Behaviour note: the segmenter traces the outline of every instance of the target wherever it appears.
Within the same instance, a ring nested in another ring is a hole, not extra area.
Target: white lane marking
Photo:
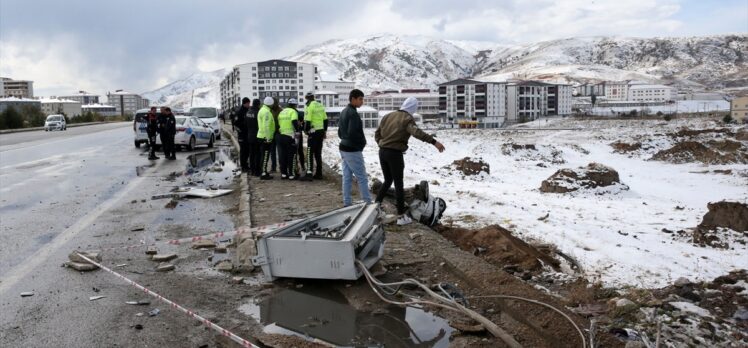
[[[118,130],[132,124],[130,123],[122,124],[105,124],[103,129],[94,129],[90,132],[77,134],[66,137],[61,136],[50,139],[37,139],[4,145],[0,145],[0,153],[8,151],[23,149],[44,145],[52,144],[74,139],[81,136],[85,136],[97,133],[109,131]]]
[[[62,247],[78,234],[93,223],[104,213],[110,209],[143,181],[147,177],[136,177],[126,186],[113,197],[99,205],[92,211],[88,214],[84,216],[34,253],[29,256],[15,267],[11,269],[1,276],[2,280],[0,283],[0,294],[2,294],[12,287],[25,276],[32,274],[33,270],[40,266],[56,251]],[[163,162],[159,162],[153,167],[149,168],[148,172],[155,170],[160,167]]]

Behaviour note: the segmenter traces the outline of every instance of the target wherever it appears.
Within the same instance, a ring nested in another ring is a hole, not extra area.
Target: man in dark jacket
[[[444,151],[444,146],[430,135],[419,129],[412,116],[418,108],[417,98],[409,97],[404,102],[399,110],[388,114],[381,120],[378,128],[375,133],[375,140],[380,147],[379,156],[384,177],[384,181],[377,195],[376,201],[381,203],[394,181],[396,196],[398,216],[397,225],[403,225],[411,223],[412,219],[407,215],[404,200],[403,180],[404,166],[403,154],[408,148],[408,141],[411,135],[420,140],[434,145],[440,153]]]
[[[342,180],[343,202],[344,206],[350,206],[352,203],[351,191],[352,187],[352,176],[355,176],[358,182],[359,190],[362,199],[367,203],[371,203],[372,201],[368,186],[368,178],[364,158],[362,152],[366,144],[366,140],[363,130],[363,125],[359,114],[356,109],[364,104],[364,93],[357,89],[353,89],[349,95],[349,104],[340,112],[338,133],[340,140],[339,149],[342,161]]]
[[[242,100],[242,104],[235,116],[235,125],[234,127],[237,131],[240,154],[240,165],[242,172],[248,172],[250,168],[248,164],[248,160],[250,152],[249,150],[248,133],[246,117],[250,108],[250,99],[245,96]]]
[[[259,177],[262,171],[261,167],[262,163],[261,145],[257,138],[258,129],[258,122],[257,117],[261,104],[260,99],[254,99],[250,108],[245,117],[247,130],[247,136],[249,155],[249,166],[251,175]]]
[[[176,134],[176,120],[174,115],[169,107],[163,107],[161,113],[159,125],[159,130],[165,158],[171,160],[176,160],[174,143],[174,139]]]
[[[158,123],[157,108],[152,106],[146,116],[147,128],[147,132],[149,144],[149,160],[155,160],[159,159],[155,153],[157,132],[158,130]]]

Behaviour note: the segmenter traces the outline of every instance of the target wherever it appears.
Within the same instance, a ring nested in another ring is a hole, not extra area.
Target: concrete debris
[[[129,301],[125,302],[126,304],[131,305],[150,305],[151,302],[148,300],[140,300],[136,301]]]
[[[146,255],[156,255],[158,252],[157,248],[154,246],[148,246],[145,252]]]
[[[78,255],[78,253],[94,261],[98,262],[102,262],[101,253],[98,251],[74,251],[69,254],[69,260],[73,262],[80,263],[90,263]]]
[[[636,305],[635,304],[633,301],[623,298],[618,300],[617,300],[615,304],[616,304],[616,307],[624,307],[632,305]]]
[[[91,271],[95,271],[99,267],[89,263],[85,263],[75,262],[70,261],[63,264],[66,267],[71,268],[77,271],[84,272]]]
[[[104,296],[91,296],[93,297],[89,297],[89,301],[95,301],[106,297]]]
[[[141,226],[137,227],[131,229],[132,232],[143,231],[145,230],[145,227]]]
[[[193,242],[191,247],[194,249],[214,248],[217,246],[216,245],[215,241],[208,239],[202,239]]]
[[[177,255],[173,253],[169,253],[171,254],[157,254],[152,256],[151,260],[157,262],[164,262],[172,260],[177,258]]]
[[[254,266],[251,262],[251,259],[257,255],[256,241],[252,239],[245,239],[239,243],[236,250],[235,263],[240,270],[245,271],[250,271],[254,270]]]
[[[235,277],[232,277],[231,282],[234,284],[242,284],[244,279],[243,277],[239,276]]]
[[[34,293],[32,292],[23,292],[19,295],[22,297],[27,297],[34,296]]]
[[[233,265],[231,261],[229,260],[222,260],[215,265],[215,268],[220,271],[232,271],[233,269]]]
[[[418,233],[410,233],[409,236],[411,240],[413,240],[419,237],[420,237],[422,236]]]
[[[140,312],[138,313],[136,313],[135,316],[140,317],[144,316],[144,313]]]
[[[156,271],[161,272],[165,272],[170,271],[175,269],[175,266],[172,264],[166,263],[162,263],[157,266]]]
[[[218,244],[214,250],[215,253],[227,253],[227,245],[225,244]]]
[[[156,308],[152,310],[148,313],[149,317],[150,315],[151,317],[156,316],[160,313],[160,309]]]

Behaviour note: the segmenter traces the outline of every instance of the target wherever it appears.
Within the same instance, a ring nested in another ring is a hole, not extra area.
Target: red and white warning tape
[[[258,348],[260,347],[243,338],[221,327],[191,310],[184,307],[133,281],[126,277],[94,261],[82,254],[77,253],[81,258],[92,264],[97,266],[103,270],[123,280],[129,284],[142,291],[146,294],[154,297],[160,301],[176,309],[190,317],[200,322],[207,327],[212,329],[222,335],[229,338],[243,347],[250,348]]]

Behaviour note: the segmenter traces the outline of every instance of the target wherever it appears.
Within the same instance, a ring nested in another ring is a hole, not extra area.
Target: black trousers
[[[262,141],[261,146],[262,155],[261,174],[263,175],[268,174],[267,166],[270,159],[273,143],[271,142],[265,142],[264,139],[258,139],[258,141]]]
[[[277,139],[276,138],[278,151],[280,168],[280,173],[283,175],[292,176],[296,176],[297,166],[296,148],[295,146],[293,137],[286,135],[279,135]]]
[[[380,203],[383,201],[388,191],[393,183],[394,181],[397,207],[398,214],[404,214],[407,210],[404,203],[404,187],[403,183],[404,163],[403,155],[402,151],[383,148],[380,148],[379,155],[381,167],[384,177],[384,181],[377,195],[376,201]]]
[[[242,138],[238,139],[239,147],[239,152],[240,168],[244,171],[248,170],[249,168],[248,160],[249,156],[249,145],[246,139],[240,139]]]
[[[249,162],[248,166],[251,174],[257,176],[261,175],[262,169],[261,170],[262,161],[262,157],[261,144],[256,138],[248,141]]]
[[[175,156],[174,141],[174,135],[172,134],[161,134],[161,140],[163,148],[164,154],[164,156],[169,157]]]
[[[304,150],[303,137],[303,133],[299,132],[297,138],[296,137],[297,149],[297,154],[302,171],[304,172],[306,171],[306,167],[304,159],[305,157]]]
[[[310,174],[314,173],[315,175],[322,176],[322,150],[324,130],[315,131],[315,132],[308,136],[308,142],[306,160],[306,173]],[[313,165],[313,158],[316,163],[316,165]]]
[[[151,157],[155,157],[155,150],[157,138],[157,133],[155,130],[150,132],[150,130],[146,133],[148,134],[149,148],[149,156]]]
[[[274,138],[271,144],[270,155],[271,169],[273,172],[276,171],[277,167],[278,149],[277,151],[278,145],[278,138],[280,134],[277,131],[274,135]]]

